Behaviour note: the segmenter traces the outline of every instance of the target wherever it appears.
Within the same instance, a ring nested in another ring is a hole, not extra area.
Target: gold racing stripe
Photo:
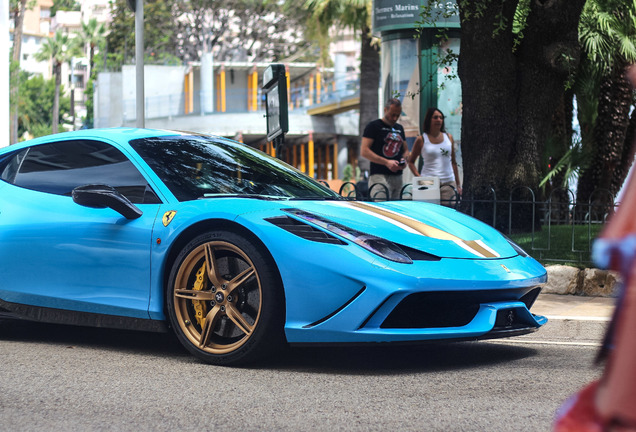
[[[454,235],[409,217],[401,215],[392,211],[374,206],[367,203],[366,202],[348,202],[347,204],[363,211],[373,213],[387,219],[394,221],[411,229],[427,237],[443,240],[452,241],[464,249],[480,257],[487,258],[498,258],[500,255],[479,240],[464,240]]]

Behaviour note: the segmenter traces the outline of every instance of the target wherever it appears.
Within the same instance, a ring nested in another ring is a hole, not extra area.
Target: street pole
[[[135,14],[135,44],[136,66],[136,125],[139,129],[145,127],[145,114],[144,75],[144,17],[143,0],[132,0],[136,1]]]
[[[72,119],[72,130],[74,131],[76,127],[75,124],[76,124],[75,101],[75,77],[74,73],[75,69],[75,60],[74,56],[71,60],[71,77],[70,100],[70,108]]]

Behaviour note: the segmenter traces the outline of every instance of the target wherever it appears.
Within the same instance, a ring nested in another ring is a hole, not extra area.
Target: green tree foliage
[[[579,110],[579,120],[583,147],[591,156],[589,165],[579,180],[578,201],[586,203],[595,189],[602,188],[615,195],[622,185],[634,158],[633,146],[634,130],[636,130],[636,114],[628,115],[634,103],[632,90],[626,78],[626,68],[631,64],[636,63],[636,2],[620,0],[588,0],[582,14],[579,36],[584,52],[576,77],[575,89]],[[593,199],[601,199],[598,195]]]
[[[361,136],[365,126],[377,117],[378,107],[378,98],[377,87],[380,80],[380,61],[377,46],[374,42],[371,33],[372,0],[305,0],[304,6],[310,13],[310,19],[307,24],[309,31],[318,35],[324,53],[329,41],[329,31],[333,26],[346,27],[353,29],[360,38],[361,43],[360,72],[360,114],[359,127]],[[362,164],[362,169],[368,170],[368,165],[365,160]],[[359,144],[356,154],[359,154]]]
[[[146,63],[171,64],[190,61],[198,61],[203,53],[213,52],[217,61],[239,61],[262,62],[282,61],[307,49],[308,45],[302,38],[302,19],[298,8],[284,9],[278,0],[257,1],[253,0],[186,0],[178,2],[149,1],[144,2],[144,48]],[[133,60],[135,49],[134,15],[127,5],[126,0],[111,0],[113,18],[107,38],[108,56],[108,67],[118,69],[124,64]]]
[[[81,11],[81,6],[79,2],[75,0],[55,0],[51,9],[51,17],[55,16],[58,11]]]
[[[172,12],[174,2],[165,2],[161,0],[145,0],[144,5],[144,58],[145,63],[166,64],[174,64],[179,63],[176,56],[177,36],[177,26],[176,19]],[[106,37],[108,56],[108,68],[119,70],[123,64],[133,62],[135,51],[135,16],[128,6],[126,0],[111,0],[110,4],[112,12],[113,20],[110,24],[109,31]]]
[[[257,1],[253,0],[186,0],[175,3],[174,11],[178,28],[178,57],[185,61],[200,59],[204,52],[213,52],[216,60],[223,61],[241,61],[262,62],[283,61],[308,47],[302,38],[303,29],[298,7],[293,8],[281,7],[281,2],[276,0]]]
[[[52,133],[51,125],[54,123],[52,116],[55,93],[55,79],[45,80],[41,75],[30,76],[25,72],[20,72],[19,91],[21,96],[18,107],[19,111],[18,123],[19,127],[18,131],[20,137],[28,136],[35,137],[46,135]],[[59,103],[59,116],[57,122],[63,122],[63,117],[67,116],[70,110],[70,99],[67,97],[61,97]]]
[[[69,38],[69,35],[58,30],[52,37],[44,41],[39,51],[35,54],[35,59],[39,61],[51,61],[53,65],[53,72],[55,83],[55,91],[53,100],[52,115],[52,133],[57,133],[59,125],[60,113],[61,70],[62,64],[70,62],[73,57],[80,55],[80,48],[76,39]]]
[[[104,25],[100,23],[94,18],[90,18],[88,22],[83,22],[81,31],[78,36],[79,40],[78,43],[88,50],[89,66],[90,76],[85,90],[87,115],[84,120],[84,124],[92,126],[94,122],[93,115],[93,96],[94,89],[93,82],[96,77],[97,71],[95,67],[95,51],[97,47],[105,48],[105,43],[106,29]]]
[[[79,44],[89,49],[88,50],[90,76],[93,77],[95,73],[94,68],[95,49],[105,41],[106,32],[106,28],[103,23],[98,23],[95,18],[91,18],[86,22],[82,22],[82,28],[79,34]]]

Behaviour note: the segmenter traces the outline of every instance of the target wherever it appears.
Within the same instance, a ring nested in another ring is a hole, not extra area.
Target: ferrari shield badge
[[[172,210],[165,212],[162,219],[163,225],[166,227],[170,224],[177,212],[173,210]]]

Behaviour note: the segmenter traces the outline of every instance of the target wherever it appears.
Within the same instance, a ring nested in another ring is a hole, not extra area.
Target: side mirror
[[[74,202],[85,207],[98,208],[111,208],[119,213],[127,219],[134,219],[138,218],[143,214],[142,211],[114,188],[107,185],[85,185],[74,188],[72,192],[72,198]]]

